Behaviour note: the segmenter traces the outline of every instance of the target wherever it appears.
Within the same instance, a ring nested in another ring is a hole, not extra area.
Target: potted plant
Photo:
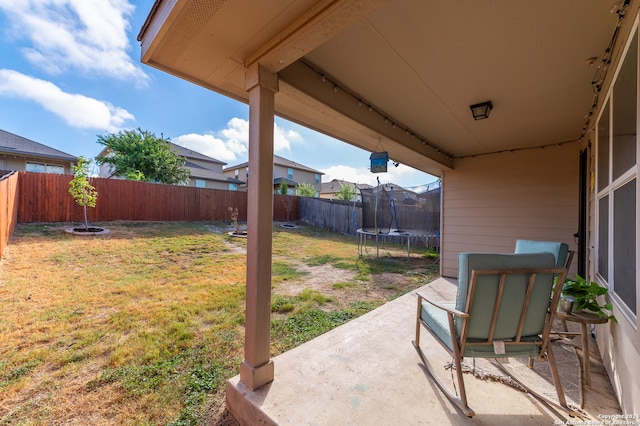
[[[616,322],[616,318],[611,314],[612,304],[608,303],[601,305],[596,298],[608,294],[608,289],[599,285],[597,282],[589,281],[582,277],[576,274],[573,279],[567,278],[563,284],[562,297],[570,300],[575,299],[574,306],[574,311],[578,311],[583,310],[595,313],[600,317],[606,317],[610,320]]]

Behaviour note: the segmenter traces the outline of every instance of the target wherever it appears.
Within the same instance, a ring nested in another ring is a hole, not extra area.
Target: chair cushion
[[[422,302],[421,311],[421,318],[437,339],[453,354],[453,342],[449,330],[449,326],[446,311],[442,310],[427,302]],[[538,346],[533,343],[530,345],[509,346],[508,343],[505,348],[505,354],[496,354],[492,345],[488,346],[480,346],[466,345],[463,356],[485,358],[516,357],[521,357],[536,356],[538,353]],[[530,340],[535,341],[539,340],[537,335],[523,340]],[[444,306],[453,308],[454,304],[441,303]]]
[[[426,324],[429,330],[431,330],[435,336],[443,344],[452,352],[453,349],[448,320],[446,311],[442,310],[427,302],[423,301],[421,309],[421,318]],[[451,303],[442,303],[443,306],[453,308],[455,304]]]
[[[550,252],[555,256],[557,267],[564,267],[567,259],[569,248],[567,243],[526,240],[516,240],[515,253],[527,253]]]
[[[472,270],[514,268],[554,268],[556,261],[554,255],[548,252],[525,254],[479,253],[460,253],[459,257],[458,284],[455,308],[467,313],[467,299]],[[499,311],[498,321],[494,334],[494,339],[511,339],[515,337],[527,287],[529,277],[525,274],[509,274],[507,278],[502,302]],[[487,339],[499,282],[499,275],[482,275],[478,279],[467,337],[469,339]],[[536,279],[522,336],[537,336],[542,331],[550,298],[553,281],[553,274],[538,274]],[[462,321],[456,320],[456,327],[458,334],[462,334]]]

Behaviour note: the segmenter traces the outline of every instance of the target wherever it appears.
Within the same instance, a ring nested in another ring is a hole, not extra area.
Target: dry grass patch
[[[110,234],[97,237],[80,237],[63,233],[64,225],[19,225],[0,265],[0,424],[197,424],[212,416],[224,402],[224,381],[236,374],[242,358],[246,256],[241,252],[247,241],[231,238],[215,229],[227,230],[223,224],[189,223],[109,223]],[[409,264],[389,258],[375,260],[358,258],[355,240],[304,227],[292,231],[274,227],[274,318],[272,323],[274,355],[368,311],[390,299],[427,281],[407,273],[410,268],[428,269],[430,261],[417,255]],[[324,268],[324,280],[314,278],[314,268]],[[375,278],[383,273],[394,274],[380,281]],[[340,272],[331,276],[329,269]]]

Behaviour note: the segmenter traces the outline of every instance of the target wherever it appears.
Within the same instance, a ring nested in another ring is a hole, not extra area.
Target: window
[[[195,182],[195,186],[198,188],[206,188],[206,181],[201,179],[196,179]]]
[[[64,167],[57,165],[49,165],[41,163],[26,162],[25,170],[31,172],[45,173],[60,174],[64,174]]]
[[[636,294],[637,259],[636,242],[638,237],[637,214],[637,144],[638,60],[638,37],[636,28],[634,36],[630,44],[598,121],[597,128],[597,155],[596,162],[597,182],[596,271],[599,277],[608,284],[615,301],[629,314],[637,317]]]
[[[245,170],[246,171],[245,176],[245,177],[248,182],[249,174],[249,169],[247,166]]]
[[[235,169],[234,174],[235,174],[235,178],[237,179],[239,175],[239,169]]]
[[[237,184],[233,183],[229,183],[229,185],[228,189],[233,191],[237,191],[238,187],[237,188]]]
[[[320,174],[315,174],[314,179],[315,177],[315,184],[320,184],[321,182],[321,178]]]
[[[287,170],[288,175],[287,176],[289,180],[293,180],[294,172],[292,168],[288,168],[288,172]]]
[[[47,173],[46,172],[46,165],[44,164],[27,162],[25,170],[31,172]]]

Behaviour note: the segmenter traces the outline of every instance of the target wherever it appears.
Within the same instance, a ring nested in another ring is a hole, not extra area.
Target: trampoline
[[[419,194],[404,189],[392,184],[379,185],[369,189],[361,189],[362,201],[362,226],[357,228],[359,256],[364,256],[366,249],[367,240],[375,240],[376,257],[379,256],[380,243],[384,243],[388,239],[399,240],[401,245],[405,237],[407,246],[407,259],[410,258],[412,240],[424,240],[426,245],[439,248],[440,185],[439,181],[430,185],[426,192]]]

